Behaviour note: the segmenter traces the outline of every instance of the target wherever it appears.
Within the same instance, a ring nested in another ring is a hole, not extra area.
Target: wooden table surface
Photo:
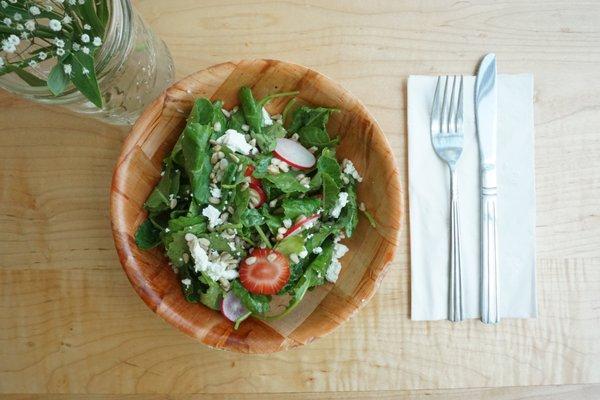
[[[283,353],[251,356],[212,350],[194,342],[155,316],[132,290],[118,262],[109,227],[108,196],[112,170],[127,129],[111,127],[59,109],[35,105],[2,92],[0,96],[0,398],[12,399],[38,398],[50,393],[52,398],[121,398],[183,399],[194,398],[241,399],[389,399],[402,397],[436,399],[495,398],[599,399],[600,393],[600,318],[600,42],[600,3],[593,1],[335,1],[145,0],[137,3],[140,12],[172,50],[178,77],[229,59],[261,57],[282,59],[303,64],[329,75],[360,98],[379,121],[394,150],[406,189],[406,81],[408,74],[473,73],[480,55],[492,50],[497,54],[500,73],[532,72],[535,77],[538,320],[507,320],[492,328],[473,320],[454,325],[446,322],[411,322],[409,318],[409,236],[405,219],[397,258],[373,300],[355,317],[332,334],[308,346]]]

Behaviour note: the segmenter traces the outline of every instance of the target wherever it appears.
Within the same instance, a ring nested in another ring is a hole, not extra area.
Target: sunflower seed
[[[228,291],[230,288],[230,283],[227,279],[223,278],[220,278],[219,283],[220,283],[222,288],[226,291]]]

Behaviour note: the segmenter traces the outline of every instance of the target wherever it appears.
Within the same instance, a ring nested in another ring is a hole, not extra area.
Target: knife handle
[[[494,324],[500,321],[499,309],[498,286],[498,264],[497,231],[496,219],[497,213],[497,188],[483,187],[481,199],[481,260],[482,269],[481,310],[481,319],[483,323],[490,324]]]

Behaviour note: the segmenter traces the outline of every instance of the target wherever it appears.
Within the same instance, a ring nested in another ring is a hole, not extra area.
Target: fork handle
[[[464,317],[462,281],[461,270],[461,257],[460,234],[460,222],[458,206],[458,189],[457,174],[455,169],[451,168],[451,216],[450,231],[451,235],[450,246],[450,273],[449,296],[449,315],[448,319],[453,322],[463,321]]]
[[[496,216],[497,212],[497,188],[483,187],[481,194],[481,263],[482,267],[481,310],[481,319],[483,323],[490,324],[494,324],[500,322],[498,291],[498,264]]]

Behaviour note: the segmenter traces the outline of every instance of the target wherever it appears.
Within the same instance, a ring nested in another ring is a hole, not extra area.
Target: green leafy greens
[[[230,290],[248,311],[236,318],[235,327],[251,315],[261,318],[276,318],[291,312],[311,289],[335,279],[337,272],[328,270],[334,265],[340,266],[336,256],[339,239],[353,235],[357,225],[359,205],[356,193],[356,179],[344,173],[334,153],[338,138],[331,138],[326,126],[334,109],[304,106],[296,108],[286,130],[284,123],[285,116],[270,118],[264,107],[272,100],[295,96],[297,92],[276,93],[257,100],[249,88],[243,86],[239,92],[240,107],[229,111],[223,110],[223,102],[202,98],[196,99],[181,135],[170,153],[165,156],[160,178],[144,204],[149,217],[140,224],[135,235],[136,244],[144,251],[162,245],[169,262],[180,279],[183,293],[188,301],[201,303],[212,309],[218,310],[225,295]],[[290,296],[289,304],[277,315],[271,315],[271,296],[250,292],[236,276],[240,262],[259,246],[280,253],[289,263],[290,277],[278,293]],[[315,166],[302,171],[283,166],[272,154],[280,137],[296,140],[315,154]],[[229,142],[242,139],[253,148],[251,152],[244,151]],[[284,115],[291,113],[293,98],[285,107]],[[56,85],[61,85],[60,71],[56,71]]]

